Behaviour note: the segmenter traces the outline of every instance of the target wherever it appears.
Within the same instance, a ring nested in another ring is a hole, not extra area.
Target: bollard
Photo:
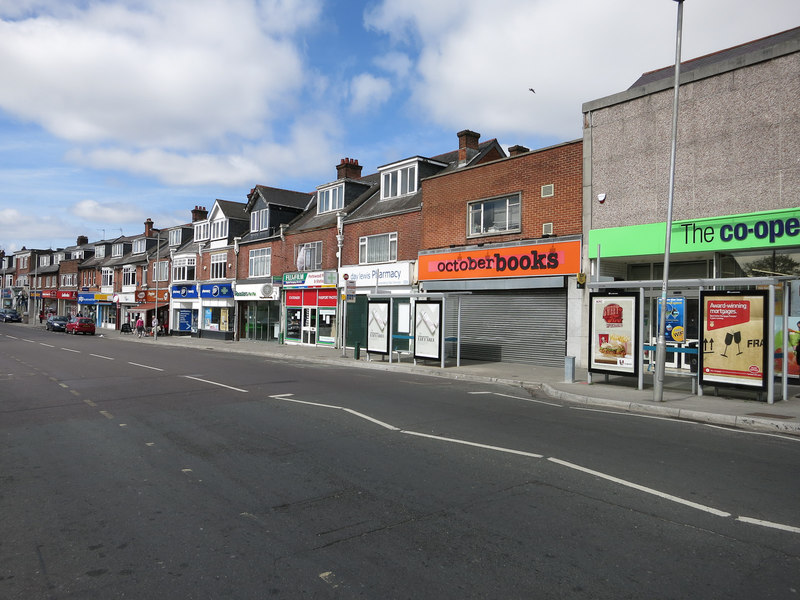
[[[564,366],[564,381],[568,383],[574,383],[575,379],[575,356],[566,356]]]
[[[360,360],[360,349],[361,347],[359,342],[356,342],[354,348],[354,359],[356,360]]]

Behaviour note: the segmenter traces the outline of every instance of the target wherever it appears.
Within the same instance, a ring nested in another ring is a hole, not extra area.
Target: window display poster
[[[638,375],[639,364],[638,349],[638,295],[626,294],[609,294],[591,293],[590,297],[591,311],[590,310],[589,371],[617,374]]]
[[[767,362],[767,324],[766,313],[767,295],[765,291],[727,293],[713,292],[701,292],[702,332],[699,375],[701,384],[745,386],[765,389],[767,384],[765,370]]]
[[[441,360],[441,302],[418,302],[415,305],[414,357]]]
[[[791,377],[800,377],[800,331],[800,281],[791,281],[789,287],[788,307],[789,311],[788,324],[788,334],[787,375]],[[774,331],[774,343],[776,356],[774,366],[776,376],[783,375],[783,360],[781,356],[783,351],[783,319],[782,310],[776,308]]]
[[[667,298],[665,315],[665,341],[672,342],[683,343],[686,339],[685,323],[686,307],[686,299],[683,297],[675,297],[673,298]],[[659,297],[657,304],[657,322],[660,331],[660,321],[662,298]]]
[[[369,301],[368,306],[367,341],[367,351],[371,353],[388,354],[391,335],[391,330],[389,318],[389,300],[384,301]]]

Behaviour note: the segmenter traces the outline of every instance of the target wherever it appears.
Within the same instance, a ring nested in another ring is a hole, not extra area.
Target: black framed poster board
[[[370,353],[385,354],[389,354],[390,348],[391,334],[390,313],[389,311],[390,303],[388,299],[386,300],[372,300],[368,302],[367,343],[367,351]]]
[[[638,376],[640,366],[639,345],[639,294],[605,292],[590,293],[589,372]]]
[[[441,350],[442,346],[441,329],[442,303],[437,301],[417,301],[415,305],[414,357],[441,360]]]
[[[730,290],[726,291],[701,291],[701,350],[699,360],[699,371],[700,383],[718,386],[741,386],[763,390],[767,389],[768,327],[767,292],[763,290],[747,291]]]

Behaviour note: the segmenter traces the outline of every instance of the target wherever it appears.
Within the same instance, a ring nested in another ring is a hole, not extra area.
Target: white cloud
[[[410,73],[413,65],[411,59],[407,54],[399,52],[391,52],[384,55],[376,57],[372,62],[378,67],[392,74],[397,78],[401,80],[406,80]]]
[[[362,73],[354,78],[351,84],[351,99],[350,110],[355,113],[368,112],[375,112],[388,100],[392,92],[392,87],[388,79],[376,77],[367,73]]]
[[[85,220],[96,223],[123,223],[128,221],[137,219],[141,211],[139,207],[132,205],[119,202],[100,202],[91,199],[87,199],[78,202],[68,210],[74,215]]]

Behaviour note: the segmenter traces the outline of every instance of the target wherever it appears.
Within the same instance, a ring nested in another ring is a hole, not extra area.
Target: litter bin
[[[695,353],[689,354],[688,352],[686,355],[686,359],[689,363],[691,373],[698,373],[699,355]],[[687,344],[687,348],[698,348],[698,342],[690,342]]]
[[[356,360],[360,360],[360,349],[361,347],[360,342],[356,342],[354,348],[354,359]]]

